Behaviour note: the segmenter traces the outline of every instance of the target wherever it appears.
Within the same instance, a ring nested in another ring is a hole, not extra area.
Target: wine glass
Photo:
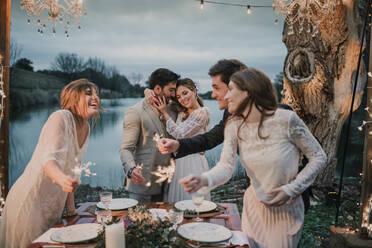
[[[104,205],[106,210],[110,209],[109,208],[109,206],[112,201],[112,192],[107,191],[104,191],[100,192],[100,200],[103,204]]]
[[[196,206],[197,218],[195,218],[195,221],[202,221],[203,219],[199,217],[199,210],[201,209],[199,209],[203,202],[205,197],[204,194],[198,193],[200,192],[196,192],[192,194],[192,201],[195,206]]]
[[[178,224],[180,224],[183,220],[183,216],[184,214],[182,210],[174,209],[170,209],[169,212],[169,217],[170,221],[174,224],[175,229],[176,229]]]

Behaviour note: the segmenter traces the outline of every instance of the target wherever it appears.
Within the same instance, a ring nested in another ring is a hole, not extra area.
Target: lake
[[[103,99],[102,104],[105,110],[101,115],[101,118],[96,128],[92,129],[87,152],[84,158],[84,162],[90,161],[96,163],[89,168],[98,175],[84,178],[83,176],[81,180],[83,184],[88,184],[94,187],[98,186],[110,189],[116,189],[122,187],[124,179],[124,174],[120,160],[119,151],[122,139],[122,125],[126,108],[133,105],[142,99],[136,98],[124,98],[111,100]],[[59,108],[57,106],[51,106],[19,112],[11,113],[10,120],[9,134],[10,138],[9,171],[9,181],[10,187],[22,173],[24,169],[31,157],[38,140],[41,129],[50,114]],[[356,127],[362,121],[354,120],[351,131],[351,140],[356,139],[350,147],[357,149],[347,156],[345,176],[357,176],[361,170],[363,158],[363,142],[363,133],[358,131]],[[205,106],[209,107],[211,114],[210,128],[221,120],[223,112],[219,110],[217,101],[213,100],[204,100]],[[209,163],[209,167],[213,167],[219,159],[222,147],[221,144],[215,148],[206,152],[206,157]],[[237,159],[234,175],[234,177],[240,177],[245,175],[244,169],[240,166],[239,159]],[[340,173],[339,167],[336,173],[336,178]]]
[[[122,140],[122,125],[126,108],[133,105],[142,99],[137,98],[125,98],[112,100],[102,99],[102,104],[105,110],[101,115],[101,118],[96,128],[92,129],[87,152],[84,158],[84,162],[90,161],[95,163],[96,165],[89,168],[98,175],[89,177],[82,177],[82,183],[94,186],[99,186],[112,189],[116,189],[122,186],[124,178],[124,174],[120,160],[119,151]],[[9,170],[9,175],[10,187],[14,182],[20,176],[31,157],[38,140],[42,127],[50,114],[59,108],[57,106],[46,108],[42,108],[34,110],[28,110],[21,113],[12,113],[10,124],[10,147]],[[205,106],[209,107],[211,114],[210,128],[221,120],[223,112],[218,109],[217,101],[213,100],[204,100]],[[222,144],[212,150],[206,152],[206,156],[211,167],[219,160]],[[236,168],[235,175],[244,173],[240,166]]]

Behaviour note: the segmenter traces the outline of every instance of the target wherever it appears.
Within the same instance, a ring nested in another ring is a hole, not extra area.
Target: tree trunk
[[[288,36],[288,26],[284,26],[283,39],[288,51],[284,67],[283,102],[291,106],[294,110],[304,121],[315,136],[317,137],[328,157],[327,166],[321,171],[316,180],[315,186],[327,187],[332,185],[334,175],[337,163],[336,155],[341,129],[349,113],[351,105],[353,86],[355,79],[360,46],[360,41],[362,26],[358,10],[358,0],[343,0],[334,11],[330,11],[318,26],[319,32],[315,33],[313,27],[309,32],[301,30],[298,23],[293,24],[294,34]],[[366,80],[366,72],[364,64],[361,64],[353,110],[357,109],[360,105]]]
[[[8,191],[8,168],[9,164],[8,160],[9,144],[9,84],[9,73],[10,69],[9,65],[10,57],[10,30],[11,0],[1,0],[0,9],[0,55],[3,57],[1,62],[3,66],[3,73],[4,89],[6,97],[4,101],[4,118],[1,122],[0,135],[0,178],[1,194],[4,198]]]

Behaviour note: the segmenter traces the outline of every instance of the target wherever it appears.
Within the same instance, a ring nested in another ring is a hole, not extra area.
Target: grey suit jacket
[[[126,175],[131,167],[141,164],[143,164],[142,174],[146,180],[137,186],[128,178],[126,185],[129,192],[146,195],[154,195],[162,193],[162,185],[154,182],[158,178],[150,173],[155,171],[158,165],[168,165],[170,161],[170,155],[160,153],[157,148],[156,143],[153,139],[155,133],[164,136],[166,135],[166,130],[163,124],[160,120],[158,116],[151,107],[145,100],[143,100],[133,106],[129,107],[126,111],[123,126],[123,138],[120,150],[120,155],[124,170]],[[169,115],[173,118],[175,118],[176,113],[169,110]]]

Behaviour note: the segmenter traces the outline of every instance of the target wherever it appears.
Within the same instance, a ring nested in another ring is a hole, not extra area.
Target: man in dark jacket
[[[176,158],[180,158],[193,153],[202,152],[211,149],[224,142],[224,130],[225,124],[230,114],[227,112],[227,102],[224,98],[228,90],[228,85],[231,75],[240,70],[247,69],[247,66],[238,60],[230,59],[224,59],[219,61],[209,69],[209,74],[212,79],[212,89],[213,87],[212,97],[218,101],[219,109],[224,110],[223,119],[208,132],[203,134],[198,135],[191,138],[187,138],[176,140],[163,138],[158,143],[159,152],[166,154],[171,153],[176,153]]]

